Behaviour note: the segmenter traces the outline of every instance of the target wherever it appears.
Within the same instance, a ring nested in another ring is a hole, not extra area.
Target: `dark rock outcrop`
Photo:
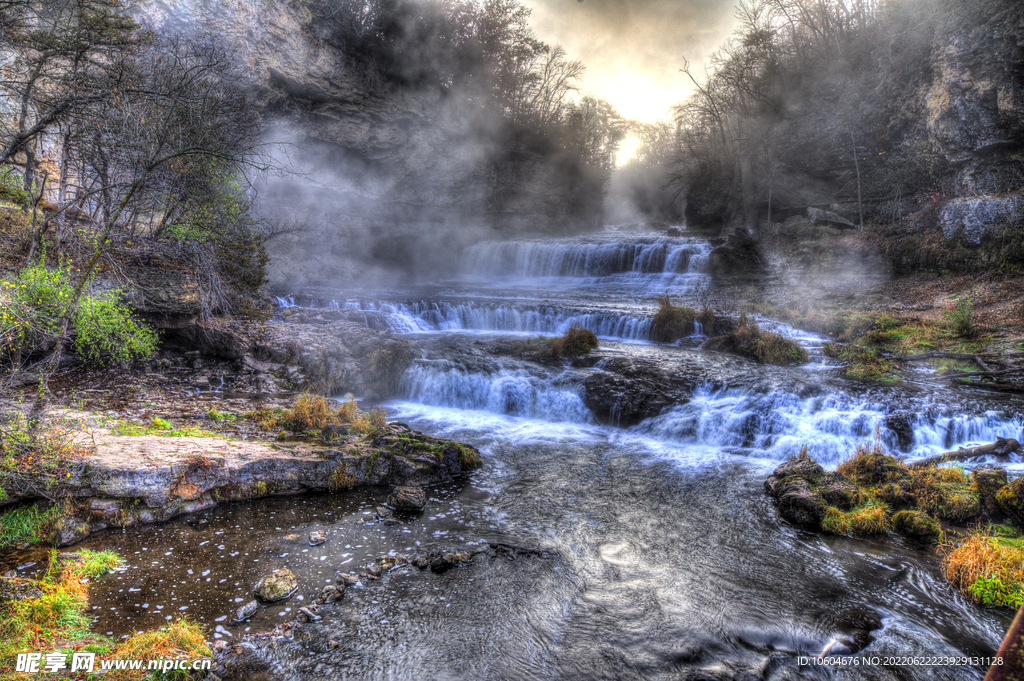
[[[704,371],[697,365],[681,364],[668,369],[656,363],[638,359],[612,358],[602,363],[603,368],[589,373],[584,380],[584,404],[603,422],[625,427],[657,415],[667,406],[687,402],[691,397],[693,387],[705,379]]]

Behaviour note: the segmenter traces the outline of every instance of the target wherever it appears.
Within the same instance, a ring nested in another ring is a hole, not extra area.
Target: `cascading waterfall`
[[[469,410],[482,410],[504,415],[551,421],[564,421],[580,423],[593,422],[593,417],[582,401],[579,388],[571,385],[560,385],[554,376],[537,377],[523,370],[501,370],[495,373],[470,372],[450,362],[442,361],[413,364],[402,377],[400,389],[408,400],[428,405]]]
[[[852,454],[856,446],[878,437],[889,451],[900,453],[897,434],[886,425],[891,413],[873,405],[834,394],[803,398],[781,390],[759,393],[741,389],[715,390],[705,387],[696,391],[688,403],[675,406],[635,427],[636,431],[657,439],[673,442],[759,450],[768,458],[783,460],[797,453],[805,444],[820,463],[833,465]],[[990,411],[981,416],[949,413],[919,414],[906,420],[913,433],[913,442],[905,455],[914,459],[973,443],[994,441],[996,437],[1019,438],[1024,424],[1020,417]]]
[[[489,241],[476,244],[464,251],[462,269],[467,274],[489,277],[502,276],[529,277],[605,277],[627,273],[666,274],[703,273],[706,269],[710,246],[706,241],[661,237],[638,237],[630,239],[596,239],[511,241]]]
[[[649,316],[607,311],[584,311],[549,305],[481,303],[476,302],[418,301],[399,302],[362,300],[346,300],[341,308],[381,313],[394,333],[408,333],[462,330],[516,332],[551,335],[561,335],[574,324],[579,324],[601,337],[629,340],[648,340],[650,336],[651,320]]]

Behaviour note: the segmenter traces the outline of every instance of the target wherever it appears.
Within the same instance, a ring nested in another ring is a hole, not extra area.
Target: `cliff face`
[[[524,132],[486,113],[470,95],[434,87],[418,87],[386,78],[352,54],[352,49],[314,10],[310,0],[146,0],[138,12],[157,29],[213,34],[223,41],[251,85],[272,126],[272,139],[284,144],[277,152],[297,173],[290,177],[272,177],[261,191],[260,210],[271,219],[305,231],[271,242],[271,285],[284,288],[308,285],[347,285],[375,280],[393,281],[398,273],[426,276],[451,267],[461,247],[484,236],[527,231],[588,229],[599,221],[602,178],[592,176]]]
[[[1024,19],[1024,9],[1018,6],[1004,9],[975,26],[954,22],[948,24],[934,53],[935,78],[924,100],[930,139],[956,170],[957,197],[944,208],[940,216],[940,225],[947,239],[963,235],[969,243],[978,244],[985,235],[1024,229],[1024,201],[1019,197],[1024,184]]]

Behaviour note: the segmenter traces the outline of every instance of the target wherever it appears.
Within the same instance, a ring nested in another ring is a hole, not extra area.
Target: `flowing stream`
[[[434,489],[424,516],[395,527],[363,522],[387,490],[229,505],[170,523],[90,539],[87,545],[112,546],[130,558],[128,570],[93,587],[100,629],[118,634],[159,624],[182,612],[207,622],[225,639],[270,628],[303,603],[295,599],[264,608],[247,624],[231,625],[225,616],[248,596],[258,575],[286,565],[298,574],[306,601],[339,570],[353,569],[382,553],[456,549],[498,542],[540,549],[544,556],[478,556],[473,564],[443,573],[395,571],[376,584],[350,589],[342,603],[321,608],[324,619],[264,656],[274,679],[430,679],[981,679],[981,666],[877,665],[840,669],[797,665],[800,656],[816,655],[837,639],[862,638],[861,656],[993,656],[1011,615],[971,604],[941,580],[934,551],[897,538],[863,540],[809,533],[779,520],[761,485],[771,469],[806,446],[828,468],[874,437],[909,459],[1002,436],[1021,438],[1022,416],[1017,403],[913,381],[902,387],[869,387],[844,380],[819,351],[822,339],[775,324],[810,349],[812,362],[802,367],[769,367],[696,349],[700,339],[667,346],[650,342],[650,319],[660,293],[682,297],[711,282],[706,270],[710,244],[699,239],[610,234],[583,238],[481,243],[467,250],[457,277],[412,291],[352,291],[280,298],[280,304],[361,310],[369,323],[406,336],[421,354],[401,379],[401,397],[385,404],[391,417],[430,434],[461,439],[482,449],[485,465],[467,483]],[[588,373],[617,358],[699,368],[706,378],[689,399],[626,429],[600,423],[585,405],[582,385]],[[577,322],[601,337],[600,360],[595,368],[545,367],[487,350],[507,338],[562,333]],[[303,538],[313,528],[330,531],[328,544],[309,548]],[[910,427],[902,436],[887,425],[895,414]]]

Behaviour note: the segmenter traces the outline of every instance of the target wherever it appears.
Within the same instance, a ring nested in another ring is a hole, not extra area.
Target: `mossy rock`
[[[815,528],[819,528],[827,507],[821,495],[811,490],[806,480],[794,477],[787,480],[784,490],[780,491],[778,498],[779,512],[782,517],[796,524]]]
[[[1007,473],[1005,469],[977,469],[972,472],[974,484],[977,490],[982,510],[987,517],[994,522],[1000,522],[1006,518],[1005,514],[998,502],[997,495],[1000,490],[1007,485]]]
[[[915,504],[915,500],[911,492],[902,485],[891,483],[887,483],[878,488],[877,493],[878,498],[893,509],[907,509],[912,508]]]
[[[266,602],[273,602],[285,599],[294,593],[298,588],[297,577],[287,568],[283,568],[261,578],[254,589],[254,593]]]
[[[844,477],[835,473],[827,473],[818,485],[817,490],[828,505],[847,511],[859,503],[862,494],[854,484]]]
[[[1024,530],[1024,478],[1018,478],[999,490],[996,495],[996,499],[999,506],[1017,528]]]
[[[899,532],[909,537],[923,541],[932,541],[939,535],[940,527],[936,520],[921,511],[913,510],[902,510],[892,516],[892,526]]]
[[[911,477],[909,473],[894,456],[876,452],[867,452],[840,466],[844,473],[859,486],[865,486],[884,485],[888,483],[897,484],[905,483]]]

